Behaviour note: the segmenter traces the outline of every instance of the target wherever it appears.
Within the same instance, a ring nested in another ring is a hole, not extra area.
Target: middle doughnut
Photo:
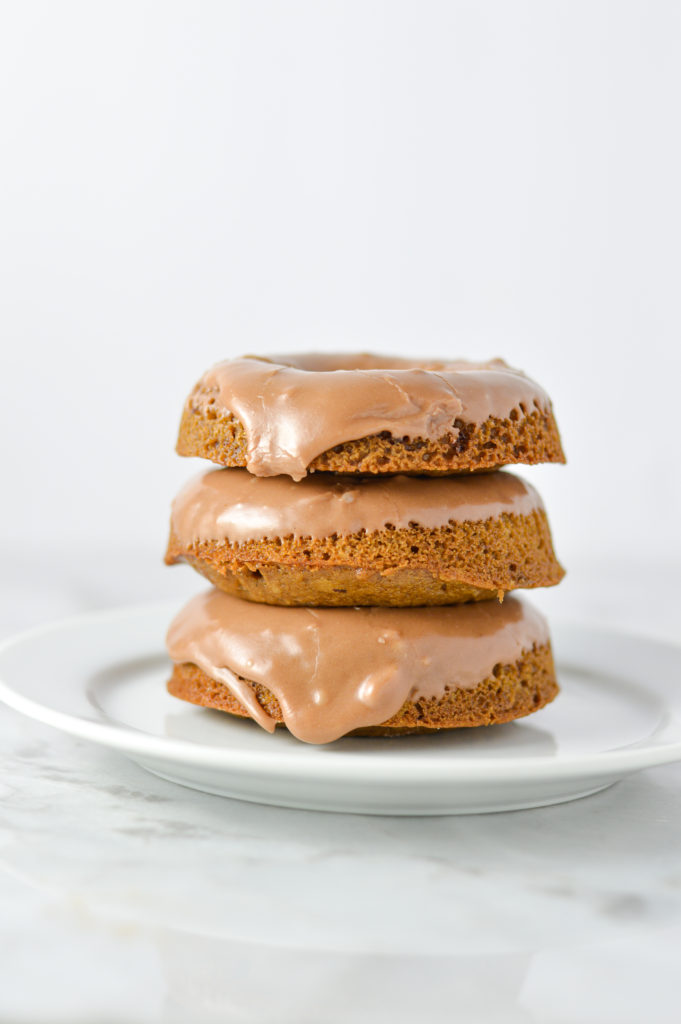
[[[355,606],[365,605],[404,606],[452,604],[498,597],[512,589],[553,586],[565,575],[555,556],[545,509],[536,490],[518,477],[502,471],[463,477],[407,477],[363,478],[316,474],[296,483],[287,477],[255,477],[243,469],[218,469],[202,474],[185,486],[173,503],[166,563],[186,561],[222,590],[247,600],[278,605]]]

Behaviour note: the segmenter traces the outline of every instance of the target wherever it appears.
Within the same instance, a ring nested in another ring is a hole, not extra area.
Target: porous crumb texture
[[[350,735],[386,736],[497,724],[521,718],[537,710],[553,700],[559,692],[550,645],[546,644],[524,651],[516,663],[495,666],[492,674],[471,690],[445,686],[442,697],[406,701],[396,715],[380,725],[353,731]],[[172,695],[191,703],[220,710],[241,717],[250,717],[245,709],[226,686],[212,679],[193,663],[176,664],[167,686]],[[242,679],[252,688],[260,705],[279,726],[284,724],[279,702],[271,691],[260,683]]]
[[[308,472],[325,471],[338,473],[443,475],[491,469],[510,464],[564,463],[565,458],[553,412],[536,408],[526,409],[522,407],[511,411],[508,419],[490,418],[478,425],[455,420],[455,432],[438,440],[393,438],[386,432],[337,445],[316,457],[308,467]],[[229,413],[220,412],[202,401],[202,393],[197,391],[195,406],[188,404],[183,412],[176,449],[179,455],[205,458],[223,466],[246,467],[246,435],[242,423]]]
[[[522,516],[504,514],[482,521],[451,522],[448,526],[430,529],[415,524],[407,530],[390,527],[380,531],[322,538],[292,536],[231,544],[226,541],[199,542],[185,547],[171,532],[166,557],[168,565],[183,559],[225,592],[253,601],[281,605],[353,606],[360,605],[405,606],[453,604],[496,597],[512,589],[555,586],[565,573],[555,557],[547,517],[542,509]]]

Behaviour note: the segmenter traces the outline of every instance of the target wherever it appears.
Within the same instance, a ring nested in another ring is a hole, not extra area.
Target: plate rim
[[[278,775],[293,778],[310,772],[309,755],[302,750],[249,750],[200,744],[192,741],[154,735],[127,725],[96,720],[57,710],[26,696],[5,680],[2,659],[7,652],[48,634],[143,615],[173,614],[177,604],[166,600],[124,605],[67,616],[31,627],[0,641],[0,701],[16,711],[68,734],[131,755],[215,769],[237,771],[246,775],[270,775],[275,765]],[[463,781],[499,781],[499,772],[503,765],[505,780],[512,781],[535,779],[542,773],[546,779],[621,772],[627,773],[681,760],[681,739],[675,742],[578,754],[490,757],[480,761],[453,754],[437,759],[419,757],[417,752],[402,760],[376,758],[375,752],[353,752],[352,757],[333,753],[333,744],[319,746],[331,754],[328,760],[315,759],[314,775],[317,780],[350,782],[366,779],[368,770],[373,783],[414,781],[414,768],[417,761],[419,784],[430,782],[444,784]],[[663,649],[681,662],[681,645],[614,627],[595,626],[574,619],[557,618],[551,629],[575,630],[602,641],[621,638]]]

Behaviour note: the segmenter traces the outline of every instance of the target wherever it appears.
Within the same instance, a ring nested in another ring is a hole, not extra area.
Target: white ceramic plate
[[[256,802],[319,810],[381,814],[420,815],[487,812],[545,805],[591,794],[640,769],[681,759],[681,648],[631,636],[574,626],[553,628],[553,640],[562,692],[554,703],[531,717],[502,726],[389,739],[348,738],[320,748],[301,743],[283,731],[270,735],[251,722],[236,720],[219,712],[193,707],[168,695],[164,686],[170,670],[162,639],[175,608],[166,604],[91,614],[33,630],[0,645],[0,698],[21,712],[70,733],[119,750],[145,768],[169,780],[212,793]]]

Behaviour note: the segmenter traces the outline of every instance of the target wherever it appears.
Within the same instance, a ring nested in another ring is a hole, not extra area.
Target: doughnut
[[[296,481],[319,470],[344,474],[455,474],[494,469],[504,465],[565,461],[549,397],[534,381],[499,359],[481,363],[462,361],[417,361],[361,353],[337,355],[306,354],[269,357],[248,356],[219,363],[202,376],[184,404],[176,450],[182,456],[198,456],[228,467],[245,467],[256,476],[288,475]]]
[[[279,605],[349,606],[367,605],[396,606],[438,605],[496,598],[513,589],[553,586],[565,575],[555,556],[546,514],[536,489],[508,472],[421,478],[404,475],[368,478],[317,474],[296,482],[285,476],[258,478],[243,469],[216,469],[200,475],[186,485],[173,503],[166,563],[187,562],[223,591],[253,601]]]
[[[167,688],[172,695],[189,702],[253,720],[270,733],[281,724],[303,742],[321,744],[349,735],[396,735],[507,722],[525,716],[551,701],[558,692],[547,625],[543,617],[526,602],[512,595],[503,602],[489,601],[433,608],[280,608],[243,601],[214,588],[192,599],[173,620],[166,641],[174,667]]]

